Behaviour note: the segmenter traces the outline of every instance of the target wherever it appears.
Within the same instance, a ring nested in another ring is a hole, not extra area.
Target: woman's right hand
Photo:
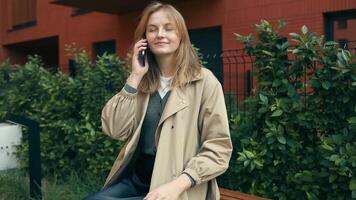
[[[147,48],[147,39],[141,39],[134,45],[132,61],[132,74],[136,74],[134,75],[143,77],[147,72],[148,70],[148,65],[147,56],[145,56],[145,65],[146,66],[142,67],[138,60],[140,51],[142,50],[146,50]]]

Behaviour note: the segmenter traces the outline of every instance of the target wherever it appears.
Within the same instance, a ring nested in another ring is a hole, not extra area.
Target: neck
[[[169,55],[167,55],[155,56],[159,67],[161,71],[162,74],[161,75],[165,77],[169,77],[173,76],[173,75],[175,71],[175,65],[173,57],[175,55],[171,54]]]

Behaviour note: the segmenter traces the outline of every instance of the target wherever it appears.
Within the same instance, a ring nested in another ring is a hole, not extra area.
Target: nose
[[[165,31],[163,29],[159,29],[157,35],[157,37],[161,38],[165,36]]]

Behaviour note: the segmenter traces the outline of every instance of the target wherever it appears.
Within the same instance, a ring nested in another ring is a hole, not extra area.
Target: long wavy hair
[[[135,31],[134,38],[135,43],[139,41],[145,34],[148,21],[149,17],[154,13],[160,10],[164,10],[173,20],[176,26],[178,35],[181,40],[178,49],[173,53],[175,54],[174,58],[175,58],[174,62],[176,66],[176,70],[172,78],[171,87],[183,87],[192,81],[193,78],[199,74],[202,66],[196,53],[191,44],[186,25],[183,16],[173,6],[169,4],[165,4],[155,1],[147,6],[143,11],[141,15],[140,20],[137,27]],[[142,79],[138,87],[142,92],[147,93],[152,93],[158,90],[160,85],[160,69],[155,58],[151,52],[147,50],[147,54],[149,69]],[[133,56],[133,47],[131,50]]]

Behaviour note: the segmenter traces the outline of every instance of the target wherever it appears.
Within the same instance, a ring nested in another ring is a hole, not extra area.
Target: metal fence
[[[213,59],[221,59],[222,61],[220,66],[216,65],[209,67],[212,71],[220,71],[213,68],[222,68],[223,74],[222,83],[224,90],[228,113],[235,111],[240,108],[240,109],[244,109],[245,106],[244,101],[245,99],[256,92],[257,81],[253,77],[253,73],[254,57],[247,54],[247,52],[243,49],[235,49],[231,50],[226,50],[222,52],[219,56],[203,56],[203,60],[207,62],[208,67],[210,63],[218,63]],[[356,55],[356,41],[350,41],[346,43],[340,43],[340,47],[348,50],[354,55]],[[311,73],[317,66],[316,61],[311,68],[313,69],[304,69],[304,73],[302,81],[306,87],[308,79],[308,74]],[[289,55],[285,65],[291,65],[294,59],[295,59],[294,55]],[[305,97],[312,90],[309,88],[304,88],[300,95]]]
[[[252,73],[252,69],[254,61],[252,57],[246,53],[244,49],[238,49],[234,50],[228,50],[224,51],[221,55],[223,66],[223,71],[224,77],[223,86],[225,94],[225,99],[227,106],[228,113],[235,111],[240,107],[244,107],[243,101],[249,96],[250,96],[253,91],[254,83]]]

